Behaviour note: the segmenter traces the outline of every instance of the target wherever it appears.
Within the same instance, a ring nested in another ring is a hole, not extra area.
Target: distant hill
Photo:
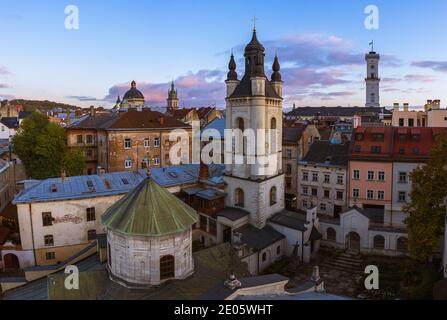
[[[71,105],[45,100],[44,101],[34,100],[17,99],[9,101],[11,104],[20,105],[24,106],[24,111],[30,111],[30,112],[38,110],[44,111],[48,111],[56,107],[59,107],[65,109],[71,109],[79,107],[77,106]]]

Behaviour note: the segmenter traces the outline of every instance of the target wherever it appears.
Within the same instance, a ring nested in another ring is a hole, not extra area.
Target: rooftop
[[[293,229],[301,231],[306,231],[307,229],[306,225],[309,223],[306,220],[306,213],[300,210],[299,212],[284,210],[277,213],[271,217],[268,221],[272,223],[287,227]]]
[[[199,220],[194,209],[189,206],[167,190],[159,185],[152,178],[147,177],[134,189],[106,210],[102,217],[102,224],[109,229],[113,230],[125,235],[158,237],[187,231]]]
[[[241,237],[241,244],[246,244],[250,248],[254,249],[255,251],[259,251],[275,243],[280,240],[285,238],[285,236],[272,228],[272,227],[268,225],[261,229],[256,228],[250,224],[247,224],[235,230],[234,233],[240,233]]]
[[[315,141],[310,147],[308,152],[305,156],[300,163],[311,164],[316,164],[336,166],[347,166],[349,157],[349,143],[339,144],[333,144],[328,141]]]
[[[172,117],[149,109],[141,109],[140,111],[136,109],[131,109],[127,112],[121,113],[120,117],[110,125],[108,127],[109,130],[121,130],[130,129],[134,130],[137,129],[142,130],[166,128],[182,128],[187,129],[191,127],[183,122]]]

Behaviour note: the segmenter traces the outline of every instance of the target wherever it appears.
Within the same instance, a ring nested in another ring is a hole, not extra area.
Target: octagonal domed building
[[[111,279],[128,287],[137,287],[158,285],[168,280],[177,279],[183,279],[191,275],[194,271],[194,264],[192,254],[192,227],[197,221],[197,213],[193,209],[148,177],[129,193],[107,210],[102,217],[102,221],[107,231],[108,253],[108,266]]]
[[[126,109],[132,108],[143,107],[145,104],[145,98],[141,91],[137,89],[137,85],[135,81],[132,81],[131,86],[131,88],[127,91],[123,97],[121,104],[121,108]]]

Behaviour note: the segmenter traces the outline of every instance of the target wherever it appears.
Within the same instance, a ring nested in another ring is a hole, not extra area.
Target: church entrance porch
[[[354,232],[350,232],[347,236],[346,242],[347,244],[347,249],[349,249],[351,251],[359,252],[360,250],[360,237],[358,233]]]

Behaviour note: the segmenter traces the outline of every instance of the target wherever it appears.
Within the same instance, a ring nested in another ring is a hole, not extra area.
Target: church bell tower
[[[177,90],[175,89],[174,82],[172,81],[170,90],[168,91],[167,106],[167,112],[170,114],[174,114],[172,113],[176,110],[178,110],[179,104],[179,100],[177,94]]]
[[[379,67],[380,55],[375,52],[373,46],[373,42],[371,42],[371,51],[365,55],[366,64],[367,68],[367,75],[365,79],[366,85],[366,100],[365,107],[380,107],[380,88]]]
[[[230,207],[238,207],[250,212],[250,223],[258,228],[263,228],[266,224],[267,219],[284,208],[284,176],[282,172],[282,128],[283,124],[282,101],[282,84],[279,60],[276,55],[272,68],[273,72],[270,80],[266,77],[264,67],[265,49],[257,38],[256,28],[254,29],[251,40],[246,47],[244,52],[245,64],[245,72],[240,81],[236,72],[236,65],[233,54],[231,55],[226,83],[227,88],[226,107],[226,128],[244,132],[243,137],[233,136],[232,141],[233,149],[225,150],[226,166],[226,172],[224,177],[226,184],[226,205]],[[255,159],[250,156],[255,154]]]

